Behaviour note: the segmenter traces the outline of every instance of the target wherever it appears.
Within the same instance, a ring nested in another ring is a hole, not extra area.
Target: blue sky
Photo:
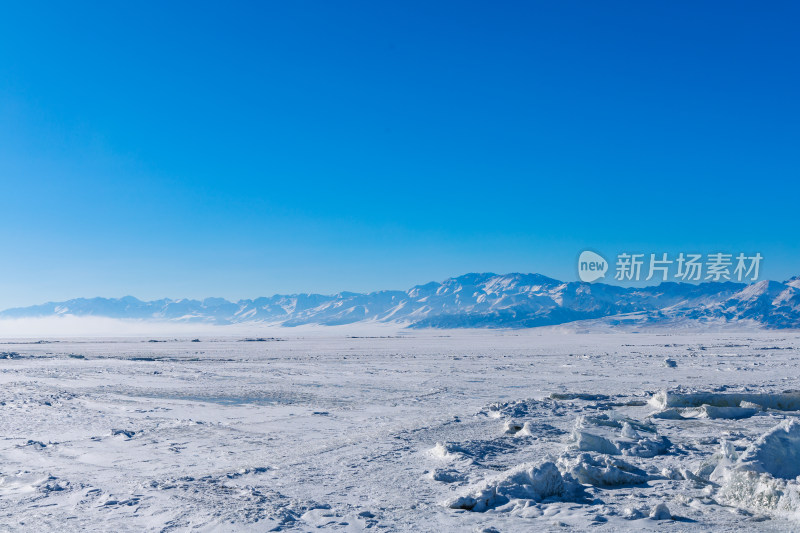
[[[16,3],[5,7],[0,23],[0,179],[3,193],[0,214],[0,308],[82,296],[195,297],[250,297],[280,293],[398,288],[472,271],[539,272],[562,279],[576,280],[576,259],[580,250],[662,252],[761,252],[765,277],[781,280],[800,273],[798,222],[800,113],[796,3],[702,2],[298,2],[240,2]]]

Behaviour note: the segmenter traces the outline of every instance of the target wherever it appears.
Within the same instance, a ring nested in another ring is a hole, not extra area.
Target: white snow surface
[[[800,333],[784,331],[581,334],[551,330],[310,329],[265,329],[245,335],[191,332],[192,336],[2,339],[0,352],[0,531],[571,531],[797,531],[800,527]]]

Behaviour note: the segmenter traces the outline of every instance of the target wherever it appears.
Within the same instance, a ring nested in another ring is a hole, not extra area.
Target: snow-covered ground
[[[549,330],[505,331],[431,331],[379,330],[380,336],[349,336],[345,329],[261,331],[261,341],[245,341],[246,336],[182,338],[53,339],[46,343],[4,340],[0,350],[0,529],[33,531],[50,530],[180,531],[188,529],[230,531],[308,530],[461,531],[604,530],[787,531],[800,529],[800,391],[800,334],[783,332],[644,334],[579,334]]]

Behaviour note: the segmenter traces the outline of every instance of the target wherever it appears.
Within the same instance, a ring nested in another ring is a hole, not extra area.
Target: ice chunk
[[[429,450],[429,454],[435,458],[450,461],[459,460],[464,458],[461,448],[454,444],[446,442],[437,442],[435,446]]]
[[[620,455],[620,449],[611,441],[604,437],[590,433],[583,430],[577,429],[573,431],[571,438],[573,442],[572,447],[582,451],[591,451],[611,455]]]
[[[623,518],[630,520],[635,520],[640,519],[645,517],[645,514],[640,510],[634,507],[624,507],[622,514]]]
[[[650,518],[654,520],[667,520],[672,519],[672,515],[665,503],[660,503],[650,511]]]
[[[652,418],[666,419],[673,420],[679,420],[683,418],[681,411],[675,408],[668,408],[655,413],[654,413],[649,416]]]
[[[621,431],[621,436],[625,438],[634,439],[639,439],[640,435],[636,431],[629,422],[624,422]]]
[[[532,436],[533,434],[531,423],[526,421],[523,425],[522,429],[515,433],[515,436],[518,437]]]
[[[562,470],[567,472],[581,483],[602,487],[607,487],[625,485],[632,485],[645,483],[649,478],[644,471],[622,460],[610,457],[595,457],[585,452],[572,459],[565,457],[560,458],[558,463]]]
[[[663,410],[672,407],[699,407],[703,405],[709,405],[719,407],[740,407],[743,402],[748,402],[748,407],[755,405],[765,409],[770,409],[788,411],[795,411],[800,410],[800,392],[796,391],[779,393],[759,393],[737,392],[728,393],[714,392],[696,392],[688,393],[665,391],[660,391],[651,398],[648,403],[659,410]]]
[[[682,414],[682,418],[697,418],[720,419],[741,419],[748,418],[758,413],[761,409],[748,407],[723,407],[711,405],[703,405],[695,409],[685,410]]]
[[[613,419],[606,414],[602,413],[597,415],[582,415],[577,417],[575,423],[575,428],[581,428],[592,425],[597,426],[601,426],[617,428],[621,428],[621,422]]]
[[[575,428],[583,428],[591,425],[604,427],[621,428],[626,424],[630,425],[634,430],[641,431],[652,433],[656,433],[657,429],[654,424],[647,422],[643,422],[630,418],[617,415],[612,412],[612,417],[605,413],[597,415],[582,415],[577,418]]]
[[[683,478],[683,479],[695,482],[702,485],[707,483],[707,480],[704,479],[695,474],[687,468],[681,468],[679,472]]]
[[[800,422],[791,419],[773,428],[759,438],[737,458],[735,452],[723,450],[724,457],[711,475],[712,481],[716,481],[720,486],[717,496],[720,501],[742,508],[787,516],[796,519],[800,518],[800,487],[797,476],[800,472]]]
[[[604,415],[578,416],[571,438],[571,448],[583,451],[615,455],[623,454],[641,457],[652,457],[666,453],[671,446],[671,442],[664,437],[642,438],[636,430],[654,431],[654,425],[646,424],[630,419],[623,419],[617,420]],[[620,428],[621,436],[611,428]],[[587,430],[587,426],[595,426]]]
[[[568,491],[568,487],[557,467],[553,462],[548,461],[540,463],[525,463],[500,474],[487,479],[470,488],[465,495],[453,498],[445,502],[446,506],[453,509],[463,509],[476,512],[483,512],[504,505],[513,500],[527,500],[540,501],[546,498],[564,496]]]
[[[739,407],[744,408],[748,408],[755,409],[759,411],[763,410],[763,408],[759,405],[755,403],[749,401],[743,400],[744,401],[740,402]]]
[[[632,442],[621,440],[615,441],[616,446],[621,450],[621,454],[645,458],[650,458],[667,453],[672,445],[668,438],[662,437],[650,439],[641,439]]]
[[[741,508],[773,514],[788,515],[796,520],[799,516],[798,512],[800,508],[800,490],[797,484],[765,474],[745,469],[741,465],[733,468],[726,469],[724,475],[720,481],[720,487],[716,497],[721,502]]]
[[[775,427],[755,441],[739,458],[739,463],[756,472],[767,473],[775,477],[786,479],[794,479],[800,476],[800,423],[796,420],[791,420]]]
[[[692,481],[699,485],[706,485],[709,481],[700,477],[685,467],[677,468],[666,467],[662,469],[661,474],[664,478],[675,480],[687,480]]]
[[[524,424],[513,420],[507,420],[504,424],[504,429],[503,427],[504,434],[509,434],[511,435],[516,434],[524,429]]]

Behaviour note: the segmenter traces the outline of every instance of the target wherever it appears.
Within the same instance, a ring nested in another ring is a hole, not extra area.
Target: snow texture
[[[11,531],[504,531],[797,531],[800,525],[800,379],[793,370],[800,362],[800,335],[792,332],[584,334],[536,330],[388,330],[384,326],[373,330],[269,329],[242,337],[195,336],[190,337],[5,339],[0,354],[0,529]]]

